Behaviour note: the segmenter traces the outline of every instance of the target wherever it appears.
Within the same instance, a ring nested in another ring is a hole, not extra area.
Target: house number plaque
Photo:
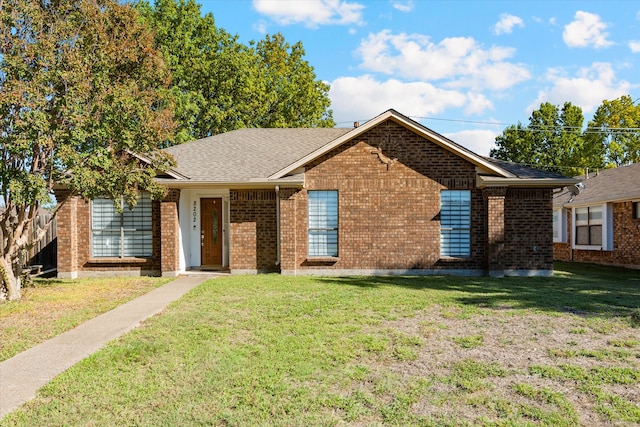
[[[193,218],[193,229],[196,230],[197,220],[197,201],[193,201],[193,210],[192,214]]]

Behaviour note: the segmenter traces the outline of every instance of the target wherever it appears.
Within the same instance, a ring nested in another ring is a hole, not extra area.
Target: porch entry
[[[203,267],[221,267],[223,263],[223,228],[222,226],[223,218],[222,214],[223,210],[222,198],[202,198],[201,203],[201,263]]]

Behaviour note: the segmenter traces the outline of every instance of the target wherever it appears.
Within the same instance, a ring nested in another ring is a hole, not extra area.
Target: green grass
[[[640,405],[631,391],[640,388],[640,353],[633,317],[640,306],[639,272],[590,266],[560,264],[554,278],[511,278],[393,277],[319,278],[270,275],[229,277],[208,281],[135,330],[60,375],[37,393],[38,397],[0,422],[4,426],[140,425],[320,426],[345,425],[559,425],[640,423]],[[561,334],[568,337],[563,346],[552,340]],[[483,325],[502,325],[499,332]],[[532,325],[526,332],[514,325]]]
[[[465,349],[470,349],[479,347],[484,344],[484,339],[483,335],[472,335],[468,336],[457,337],[453,340],[461,347]]]
[[[8,359],[18,353],[61,333],[71,329],[85,321],[114,308],[163,284],[168,282],[168,279],[141,277],[131,278],[87,279],[69,280],[47,279],[35,279],[32,287],[22,288],[23,298],[17,302],[4,302],[0,304],[0,361]]]

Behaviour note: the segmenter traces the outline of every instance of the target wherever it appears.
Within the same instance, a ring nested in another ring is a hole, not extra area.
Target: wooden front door
[[[218,198],[201,199],[201,264],[208,266],[222,266],[223,245],[222,220],[222,199]]]

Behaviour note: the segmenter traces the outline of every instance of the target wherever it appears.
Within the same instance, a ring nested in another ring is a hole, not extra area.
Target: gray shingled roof
[[[282,129],[244,128],[167,148],[165,151],[173,156],[177,163],[176,171],[193,181],[212,182],[244,182],[253,179],[266,180],[267,177],[293,163],[308,154],[352,130],[352,128],[292,128]]]
[[[573,201],[569,202],[571,195],[566,189],[554,197],[554,206],[576,206],[592,204],[628,200],[640,200],[640,163],[638,163],[611,169],[607,169],[594,173],[590,173],[588,179],[584,175],[576,177],[584,184],[585,188],[578,194],[573,197]]]
[[[486,160],[511,173],[517,177],[523,179],[559,179],[566,178],[565,176],[555,173],[529,167],[524,165],[489,157],[485,157]]]
[[[165,150],[175,158],[177,165],[174,171],[185,177],[191,183],[236,183],[265,182],[269,181],[269,177],[278,175],[279,180],[293,178],[280,175],[282,173],[295,174],[297,168],[314,157],[332,149],[349,138],[348,133],[353,132],[354,136],[390,118],[394,118],[404,125],[415,126],[415,130],[426,134],[425,138],[435,138],[437,143],[448,147],[458,154],[479,165],[492,177],[513,179],[509,174],[524,182],[541,179],[547,185],[556,183],[558,179],[566,178],[559,175],[500,160],[482,157],[393,110],[389,110],[358,128],[284,128],[274,129],[252,128],[241,129],[171,147]]]

